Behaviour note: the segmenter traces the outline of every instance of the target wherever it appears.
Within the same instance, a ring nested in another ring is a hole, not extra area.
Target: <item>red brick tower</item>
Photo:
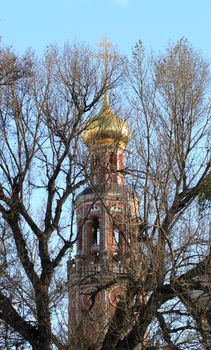
[[[124,158],[126,146],[129,139],[129,128],[127,123],[113,112],[109,104],[108,96],[106,91],[100,113],[90,121],[83,135],[83,139],[90,152],[91,164],[90,186],[85,189],[77,198],[76,202],[78,235],[76,257],[69,264],[68,271],[70,292],[69,297],[70,332],[77,337],[84,338],[86,342],[92,343],[102,338],[108,323],[115,311],[117,303],[124,297],[124,278],[128,265],[136,255],[137,243],[136,237],[138,204],[136,199],[125,185],[124,170]],[[107,82],[107,69],[108,51],[109,45],[105,38],[102,44],[104,51],[99,57],[105,59],[105,78]]]
[[[90,337],[93,338],[94,334],[102,336],[106,326],[115,310],[116,304],[124,295],[124,288],[121,277],[126,271],[127,261],[136,248],[135,227],[138,206],[137,201],[125,185],[124,170],[124,160],[125,148],[129,138],[129,128],[125,121],[113,113],[109,105],[107,94],[105,94],[100,114],[92,120],[84,133],[83,138],[90,151],[92,162],[90,185],[78,196],[76,201],[78,236],[76,257],[69,267],[70,295],[70,330],[74,332],[77,326],[82,326],[83,332],[91,332]],[[94,323],[94,328],[90,325]]]

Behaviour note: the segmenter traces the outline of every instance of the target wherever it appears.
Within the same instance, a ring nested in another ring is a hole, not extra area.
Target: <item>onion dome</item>
[[[125,150],[126,145],[128,142],[130,137],[130,133],[128,123],[121,118],[113,112],[109,104],[108,96],[106,91],[104,98],[99,114],[88,122],[87,127],[84,132],[82,136],[84,141],[88,147],[96,145],[103,145],[108,146],[113,145],[117,145]]]

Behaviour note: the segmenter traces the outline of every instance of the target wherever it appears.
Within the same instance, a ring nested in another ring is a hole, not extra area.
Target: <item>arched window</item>
[[[94,234],[93,238],[93,242],[94,242],[92,247],[91,248],[91,252],[93,253],[94,263],[98,263],[99,261],[100,243],[100,227],[98,218],[95,218],[93,224],[94,224],[93,227]]]
[[[117,169],[117,157],[116,153],[113,152],[111,153],[110,154],[109,160],[111,172],[115,172]]]
[[[91,240],[91,244],[90,248],[92,253],[98,254],[99,253],[100,243],[100,227],[98,218],[93,218],[92,222],[92,226],[91,235],[92,233]]]
[[[117,227],[115,227],[113,231],[113,240],[115,248],[119,250],[121,247],[121,240],[122,242],[121,234],[121,230]]]
[[[115,228],[114,231],[113,235],[114,233],[114,239],[115,245],[119,247],[120,245],[120,230],[117,228]]]
[[[125,228],[124,217],[119,213],[117,213],[116,211],[112,213],[114,214],[112,225],[113,242],[113,246],[115,254],[121,255],[125,253]]]

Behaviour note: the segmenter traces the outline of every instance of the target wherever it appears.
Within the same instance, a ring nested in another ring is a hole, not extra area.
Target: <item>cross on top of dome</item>
[[[98,46],[101,50],[102,48],[101,52],[100,52],[95,55],[97,57],[95,58],[103,59],[104,61],[105,76],[105,80],[107,80],[108,76],[107,78],[108,70],[107,72],[108,66],[108,62],[110,58],[114,58],[113,59],[117,58],[117,55],[113,54],[112,51],[112,50],[114,47],[112,43],[108,41],[108,39],[105,35],[99,42]]]

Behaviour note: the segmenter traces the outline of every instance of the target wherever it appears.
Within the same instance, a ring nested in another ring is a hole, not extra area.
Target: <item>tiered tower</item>
[[[70,262],[68,270],[70,290],[70,332],[74,333],[79,326],[81,336],[92,339],[102,337],[108,323],[115,311],[116,305],[124,296],[124,276],[132,254],[134,257],[137,244],[136,238],[137,216],[138,205],[137,201],[125,185],[124,168],[124,159],[126,146],[129,139],[129,128],[127,122],[115,114],[111,109],[106,90],[99,114],[91,120],[83,134],[83,139],[90,152],[91,166],[90,184],[77,198],[76,203],[78,236],[76,258]]]

